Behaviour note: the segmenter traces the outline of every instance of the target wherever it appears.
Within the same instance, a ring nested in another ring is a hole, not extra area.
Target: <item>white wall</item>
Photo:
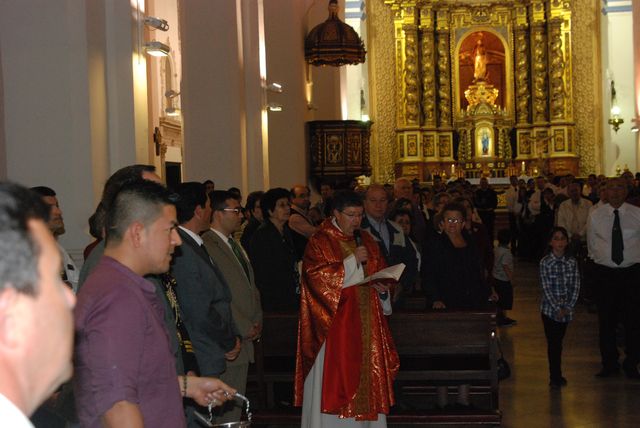
[[[89,240],[87,221],[101,195],[102,186],[110,173],[123,166],[137,162],[148,162],[146,95],[146,64],[144,58],[134,62],[137,46],[135,17],[130,0],[25,0],[18,2],[0,2],[0,51],[1,71],[2,137],[6,151],[6,161],[0,170],[5,170],[8,178],[28,186],[46,185],[56,190],[64,215],[67,233],[61,237],[61,242],[76,259]],[[136,66],[139,74],[134,75]]]
[[[633,23],[631,11],[626,12],[611,12],[602,16],[601,23],[602,45],[602,75],[604,80],[603,85],[603,107],[602,116],[604,133],[603,138],[604,146],[604,174],[610,176],[615,175],[618,166],[623,170],[626,164],[632,172],[638,171],[637,156],[636,134],[631,132],[631,128],[634,124],[631,120],[635,114],[635,98],[633,32]],[[622,111],[621,117],[625,120],[616,134],[607,122],[610,117],[611,102],[610,83],[609,78],[614,78],[618,104]]]

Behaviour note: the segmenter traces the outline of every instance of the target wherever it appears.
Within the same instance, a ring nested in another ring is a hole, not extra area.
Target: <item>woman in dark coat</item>
[[[250,243],[250,257],[254,272],[256,285],[260,292],[263,311],[270,312],[297,311],[299,306],[299,278],[296,255],[290,231],[287,224],[290,214],[290,194],[288,190],[281,188],[269,189],[262,197],[260,203],[264,222],[254,233]]]

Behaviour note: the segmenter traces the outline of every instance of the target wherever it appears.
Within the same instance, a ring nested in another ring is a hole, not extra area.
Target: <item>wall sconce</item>
[[[161,18],[154,17],[150,16],[145,16],[144,20],[144,24],[155,29],[163,31],[168,31],[169,29],[169,25],[167,21]]]
[[[272,103],[268,103],[267,106],[268,110],[272,112],[280,112],[283,110],[283,106],[281,104],[270,102]]]
[[[174,99],[181,94],[172,89],[165,91],[165,96],[168,100],[169,107],[165,108],[165,115],[175,117],[180,116],[181,112],[180,108],[175,106]]]
[[[147,54],[158,57],[168,56],[170,52],[170,47],[161,42],[153,40],[155,41],[146,42],[143,46]]]
[[[167,107],[165,110],[165,114],[168,116],[173,116],[171,117],[180,116],[181,112],[182,111],[178,108],[172,107]]]
[[[616,95],[615,84],[613,80],[611,80],[611,116],[608,122],[612,127],[615,132],[617,133],[620,127],[620,125],[624,123],[624,120],[620,116],[621,110],[617,103],[617,99]]]
[[[283,92],[283,88],[281,84],[274,82],[266,86],[267,91],[268,91],[276,93],[281,93]]]

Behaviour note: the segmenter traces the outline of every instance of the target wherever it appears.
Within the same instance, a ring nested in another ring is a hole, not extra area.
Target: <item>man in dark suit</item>
[[[177,204],[177,218],[180,225],[178,231],[183,244],[174,254],[172,272],[177,282],[176,293],[184,315],[184,320],[191,337],[201,375],[208,376],[219,376],[226,370],[226,361],[231,361],[237,358],[241,348],[240,335],[232,319],[231,306],[231,293],[223,275],[208,255],[199,234],[208,229],[211,215],[210,202],[203,184],[194,182],[180,184],[177,192],[180,198]]]
[[[394,308],[401,308],[405,303],[408,296],[413,292],[418,275],[418,259],[416,250],[409,241],[409,237],[404,235],[402,227],[386,218],[388,204],[387,195],[383,186],[379,184],[371,184],[366,191],[364,199],[364,210],[365,214],[360,227],[370,233],[379,245],[381,253],[389,266],[404,262],[406,267],[400,279],[400,289],[396,292],[393,300]]]
[[[253,341],[259,338],[262,328],[262,313],[259,293],[255,285],[253,271],[249,259],[239,243],[233,237],[233,233],[239,230],[242,208],[240,204],[229,191],[214,191],[209,194],[212,212],[212,221],[210,230],[202,235],[205,247],[212,259],[220,269],[230,289],[232,297],[231,306],[234,321],[242,337],[242,344],[239,356],[233,361],[227,362],[227,369],[221,376],[224,382],[235,387],[240,393],[245,394],[249,363],[254,363],[254,352]],[[236,406],[228,409],[220,418],[216,419],[216,423],[225,423],[240,420],[242,407]]]

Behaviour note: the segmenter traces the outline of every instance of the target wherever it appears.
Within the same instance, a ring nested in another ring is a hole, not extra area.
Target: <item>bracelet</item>
[[[181,392],[183,397],[186,397],[187,395],[187,375],[184,375],[183,377],[182,390]]]

